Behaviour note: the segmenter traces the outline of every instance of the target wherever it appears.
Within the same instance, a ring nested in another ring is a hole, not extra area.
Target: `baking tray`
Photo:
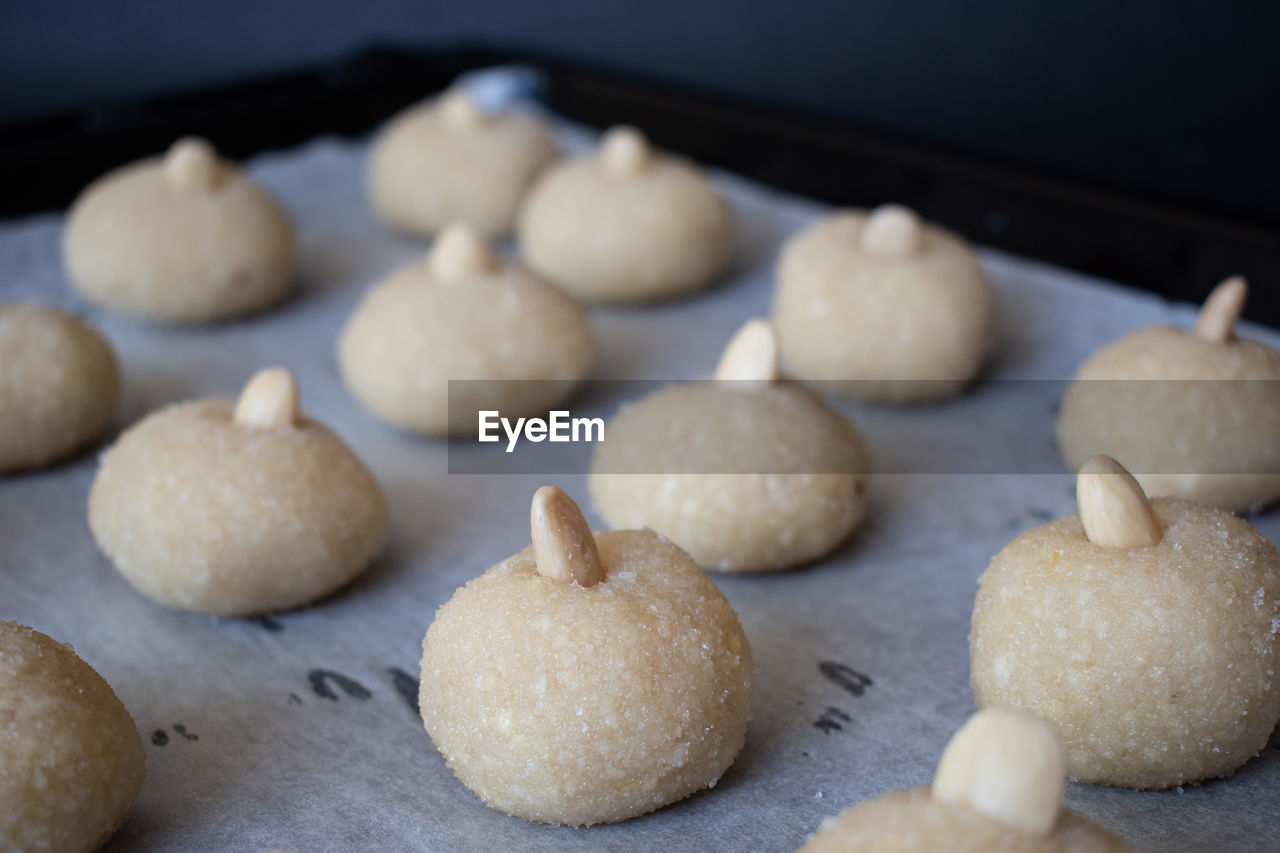
[[[824,818],[877,793],[927,782],[947,739],[972,711],[965,639],[976,579],[994,553],[1021,530],[1074,510],[1073,476],[1056,468],[1051,405],[1060,383],[1090,351],[1139,325],[1192,322],[1195,308],[996,249],[980,253],[1000,299],[997,346],[985,378],[961,401],[906,410],[844,405],[868,438],[877,471],[864,524],[845,548],[804,570],[761,577],[714,577],[743,620],[759,672],[747,746],[717,787],[636,821],[581,830],[532,825],[488,809],[451,777],[412,708],[421,639],[434,611],[460,585],[528,543],[528,497],[548,481],[581,498],[595,523],[581,474],[450,476],[448,445],[397,434],[363,412],[340,385],[332,352],[337,332],[369,284],[396,265],[421,256],[423,244],[387,232],[363,202],[366,140],[326,136],[249,161],[256,177],[280,197],[298,223],[302,262],[299,293],[278,311],[216,328],[174,329],[145,326],[89,308],[71,294],[58,267],[59,214],[45,213],[0,224],[0,298],[36,298],[86,314],[119,351],[126,379],[120,427],[165,403],[202,396],[232,396],[257,367],[281,362],[301,377],[304,410],[337,430],[368,463],[388,494],[392,518],[388,552],[352,587],[310,609],[249,620],[223,620],[169,611],[134,594],[93,546],[84,519],[86,495],[97,464],[93,452],[51,471],[0,480],[0,619],[18,619],[70,643],[107,678],[132,712],[147,742],[148,778],[141,797],[107,850],[476,850],[794,850]],[[705,294],[641,309],[598,309],[591,314],[602,344],[596,377],[687,380],[708,373],[728,336],[747,318],[768,314],[775,254],[786,239],[829,207],[723,171],[715,178],[732,203],[741,234],[732,275]],[[1279,829],[1280,748],[1270,748],[1231,779],[1171,792],[1141,793],[1072,784],[1067,803],[1147,849],[1269,849]],[[507,82],[511,97],[555,104],[548,76],[509,70],[475,79],[475,85]],[[1044,404],[1001,429],[1005,395],[1020,385],[1041,389]],[[560,139],[573,150],[591,143],[589,129],[559,120]],[[1021,444],[1037,463],[1010,470],[1001,445]],[[1280,533],[1280,515],[1270,512],[1253,520],[1273,541]],[[1276,333],[1248,326],[1244,332],[1280,344]]]
[[[833,204],[867,206],[892,198],[981,243],[1187,301],[1200,301],[1209,286],[1230,274],[1243,274],[1256,283],[1246,316],[1280,327],[1280,292],[1271,284],[1280,279],[1280,213],[1261,222],[1237,219],[1104,188],[1087,187],[922,144],[757,103],[737,101],[516,48],[462,45],[425,51],[393,46],[374,47],[334,62],[212,88],[140,101],[97,104],[80,111],[0,129],[0,217],[66,206],[87,182],[114,165],[159,151],[180,134],[195,133],[212,137],[233,158],[295,145],[321,134],[361,135],[399,108],[441,88],[464,71],[506,63],[538,68],[543,85],[537,97],[558,115],[596,128],[624,121],[640,126],[659,144],[786,191]]]

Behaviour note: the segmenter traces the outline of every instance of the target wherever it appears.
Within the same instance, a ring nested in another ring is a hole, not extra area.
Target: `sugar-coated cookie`
[[[531,267],[579,298],[594,302],[640,302],[680,296],[707,286],[724,270],[732,251],[733,225],[730,209],[704,174],[688,161],[654,150],[637,130],[617,126],[606,133],[597,152],[565,161],[548,170],[535,184],[517,219],[520,248]]]
[[[1280,352],[1260,342],[1235,337],[1234,328],[1246,299],[1246,283],[1239,277],[1221,283],[1207,299],[1193,331],[1162,326],[1140,330],[1109,344],[1084,362],[1066,391],[1055,430],[1063,460],[1074,470],[1093,454],[1111,455],[1131,470],[1147,494],[1180,496],[1240,513],[1280,500]]]
[[[551,824],[580,825],[621,821],[642,815],[716,784],[743,746],[749,716],[754,667],[748,642],[729,603],[687,553],[652,531],[591,532],[576,504],[557,488],[544,486],[534,497],[531,512],[532,546],[496,565],[460,589],[438,612],[424,639],[419,702],[426,729],[459,780],[491,806],[514,816]]]
[[[120,393],[120,376],[116,359],[106,340],[90,326],[59,310],[32,304],[0,303],[0,473],[36,468],[62,459],[96,439],[112,420]]]
[[[792,238],[784,248],[778,266],[773,313],[785,367],[800,379],[823,381],[825,391],[886,403],[918,403],[956,395],[978,374],[992,342],[994,302],[992,289],[969,243],[945,229],[922,222],[913,211],[898,205],[884,205],[870,212],[857,210],[835,212]]]
[[[512,418],[545,414],[551,406],[564,399],[590,370],[595,345],[586,311],[571,298],[515,262],[496,256],[478,233],[467,226],[453,226],[441,234],[427,259],[400,268],[372,289],[350,318],[339,340],[338,359],[344,382],[357,400],[379,418],[403,430],[434,435],[476,434],[480,410],[493,410]]]
[[[1058,730],[1066,744],[1070,775],[1074,780],[1141,789],[1163,789],[1229,775],[1264,748],[1280,717],[1280,686],[1275,675],[1280,615],[1280,553],[1246,522],[1223,511],[1179,498],[1147,499],[1136,482],[1115,460],[1098,456],[1081,467],[1076,488],[1080,512],[1023,533],[997,554],[981,579],[973,615],[971,639],[971,678],[978,707],[1011,707],[1039,716]]]
[[[369,194],[374,210],[387,224],[404,231],[428,236],[455,222],[465,223],[489,235],[502,235],[511,231],[519,204],[537,175],[559,156],[557,147],[544,123],[530,115],[514,113],[484,114],[467,93],[458,90],[410,108],[394,117],[374,142],[369,165]]]
[[[145,595],[172,608],[229,616],[239,616],[303,606],[332,592],[357,576],[383,548],[388,512],[379,486],[359,459],[331,430],[299,413],[298,388],[289,372],[276,368],[257,373],[236,401],[202,400],[174,405],[151,414],[126,432],[104,455],[90,494],[89,523],[97,543],[128,582]]]
[[[54,851],[60,853],[97,850],[120,827],[143,785],[146,761],[142,741],[133,718],[106,681],[69,646],[16,622],[0,622],[0,849],[7,851]]]
[[[206,141],[189,137],[176,142],[163,157],[147,159],[112,171],[84,189],[69,213],[63,237],[63,257],[67,275],[83,297],[109,309],[154,322],[184,324],[212,323],[255,312],[280,300],[289,289],[294,275],[295,241],[291,223],[283,209],[240,168],[220,158]]]
[[[596,446],[588,485],[601,515],[614,528],[649,527],[671,538],[708,570],[743,572],[785,569],[822,557],[845,540],[863,515],[870,463],[864,440],[852,424],[805,387],[778,375],[776,342],[771,327],[761,320],[745,325],[726,348],[714,380],[674,384],[626,406],[606,425],[606,441]]]
[[[932,785],[891,793],[852,807],[830,820],[801,848],[802,853],[878,853],[883,850],[905,853],[1128,853],[1134,848],[1082,816],[1061,807],[1065,781],[1063,745],[1054,731],[1036,718],[1012,711],[992,709],[978,712],[953,736],[941,759]]]

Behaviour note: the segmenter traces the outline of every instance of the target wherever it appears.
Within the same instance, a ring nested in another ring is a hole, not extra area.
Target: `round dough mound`
[[[124,577],[142,594],[173,608],[231,617],[298,607],[320,598],[354,579],[381,550],[387,526],[386,504],[376,481],[344,443],[324,426],[303,417],[297,424],[266,429],[245,427],[233,422],[233,406],[229,401],[205,400],[175,405],[152,414],[126,432],[104,456],[89,498],[89,520],[95,539]]]
[[[798,383],[782,381],[763,387],[743,387],[741,383],[709,381],[671,385],[625,408],[606,426],[604,443],[597,445],[588,484],[593,498],[607,524],[616,528],[649,527],[674,540],[708,570],[742,572],[774,570],[796,566],[823,556],[844,541],[863,515],[869,460],[864,441],[851,423]]]
[[[179,189],[169,177],[169,158],[152,158],[117,169],[94,182],[81,194],[70,211],[64,234],[63,254],[68,277],[85,298],[112,310],[154,322],[182,324],[214,323],[260,310],[283,298],[290,286],[294,268],[294,235],[287,215],[268,194],[256,186],[242,170],[222,160],[212,165],[212,187]]]
[[[1075,514],[1025,532],[998,553],[982,577],[974,609],[971,639],[971,677],[977,705],[1026,711],[1055,726],[1066,744],[1070,777],[1079,781],[1145,789],[1162,789],[1228,775],[1262,750],[1280,718],[1280,684],[1273,685],[1280,614],[1280,558],[1274,546],[1244,521],[1218,510],[1173,497],[1150,502],[1163,534],[1156,546],[1123,549],[1089,543]]]
[[[1099,350],[1082,365],[1065,395],[1055,431],[1064,461],[1074,470],[1092,455],[1103,454],[1114,457],[1132,472],[1148,495],[1177,495],[1239,513],[1280,500],[1280,353],[1260,343],[1237,339],[1225,344],[1211,342],[1174,328],[1156,327],[1131,334]]]
[[[1082,816],[1063,809],[1052,833],[1044,838],[1018,831],[967,807],[937,802],[930,797],[930,786],[920,786],[909,790],[894,792],[854,806],[824,823],[818,832],[801,848],[801,853],[877,853],[888,850],[910,853],[931,853],[938,850],[953,853],[1095,853],[1127,853],[1132,847]]]
[[[733,223],[728,206],[696,166],[682,159],[646,150],[636,173],[623,176],[610,175],[598,153],[571,159],[549,169],[534,186],[517,220],[520,248],[531,267],[581,299],[596,302],[640,302],[680,296],[708,285],[725,267],[732,251]]]
[[[920,226],[915,250],[904,256],[883,256],[866,250],[860,245],[870,216],[866,211],[845,211],[827,217],[791,239],[781,254],[773,313],[784,363],[798,378],[830,382],[823,390],[867,400],[892,403],[917,403],[956,395],[979,373],[993,335],[993,292],[970,246],[959,237],[937,226]]]
[[[377,215],[393,228],[429,236],[454,222],[464,222],[494,237],[511,232],[518,206],[535,177],[559,155],[555,144],[544,125],[532,116],[513,114],[482,116],[468,104],[449,100],[465,96],[453,95],[407,109],[394,118],[374,143],[369,166],[369,189],[371,202]]]
[[[479,410],[496,410],[511,418],[545,414],[551,406],[568,396],[590,370],[594,348],[590,322],[584,309],[567,295],[512,263],[502,263],[496,271],[456,281],[439,280],[425,263],[413,263],[398,270],[371,291],[350,318],[339,340],[338,361],[345,384],[361,404],[382,420],[407,431],[437,435],[475,435]],[[453,384],[451,408],[449,380],[479,380]]]
[[[70,648],[33,629],[11,622],[0,622],[0,849],[72,851],[97,850],[122,823],[142,788],[146,762],[142,741],[132,717],[105,680]]]
[[[36,305],[0,304],[0,473],[43,466],[71,454],[102,433],[114,415],[120,391],[120,378],[116,359],[108,344],[92,327],[59,310]]]
[[[504,561],[460,589],[439,611],[424,640],[420,704],[426,729],[458,778],[488,804],[511,815],[552,824],[578,825],[620,821],[642,815],[715,784],[744,746],[754,671],[748,641],[729,603],[688,555],[650,530],[596,533],[605,578],[591,587],[558,583],[538,574],[531,547]]]

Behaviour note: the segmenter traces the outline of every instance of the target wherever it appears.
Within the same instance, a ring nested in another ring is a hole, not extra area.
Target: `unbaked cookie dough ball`
[[[1131,470],[1148,495],[1185,497],[1239,513],[1280,500],[1280,352],[1262,343],[1235,337],[1233,329],[1246,301],[1245,280],[1235,277],[1220,284],[1209,297],[1192,332],[1164,326],[1137,331],[1099,350],[1080,367],[1064,398],[1055,430],[1064,461],[1073,470],[1094,454],[1111,455]]]
[[[485,115],[464,91],[452,91],[434,100],[407,109],[392,119],[373,144],[369,170],[369,195],[376,214],[388,224],[402,231],[430,235],[455,222],[466,223],[489,235],[502,235],[511,231],[519,203],[537,175],[558,157],[558,149],[544,124],[532,116],[513,113]]]
[[[863,515],[870,463],[865,443],[854,426],[807,388],[778,375],[776,342],[771,327],[761,320],[746,324],[726,349],[713,380],[674,384],[623,408],[605,427],[605,441],[596,446],[588,484],[601,514],[613,528],[650,527],[675,541],[708,570],[745,572],[786,569],[823,557],[845,540]]]
[[[531,508],[532,545],[460,588],[439,610],[424,639],[419,703],[426,729],[458,779],[492,807],[521,818],[550,824],[583,825],[621,821],[642,815],[716,784],[743,746],[748,722],[754,670],[748,641],[730,604],[686,553],[653,531],[630,530],[592,534],[574,501],[552,486],[537,491]]]
[[[202,400],[174,405],[152,414],[127,431],[104,455],[89,498],[89,523],[98,545],[130,584],[143,594],[169,607],[224,616],[241,616],[303,606],[332,592],[356,577],[383,548],[388,513],[379,486],[359,459],[331,430],[299,413],[297,386],[289,372],[275,367],[256,374],[236,401]]]
[[[1065,783],[1063,745],[1054,731],[1037,719],[1014,711],[991,709],[978,712],[954,735],[940,762],[932,785],[891,793],[852,807],[827,822],[801,849],[802,853],[877,853],[888,850],[909,853],[1127,853],[1134,848],[1087,819],[1060,806]]]
[[[96,850],[120,827],[142,787],[146,764],[142,741],[132,717],[104,679],[71,648],[16,622],[0,622],[0,849],[8,851],[45,850],[66,853]]]
[[[534,269],[579,298],[594,302],[642,302],[680,296],[707,286],[724,270],[732,251],[733,229],[731,210],[702,172],[691,162],[653,150],[645,138],[633,128],[616,127],[607,132],[597,152],[568,160],[548,170],[536,183],[518,217],[518,239],[525,258]]]
[[[567,397],[591,369],[594,347],[589,317],[578,303],[519,264],[496,256],[478,233],[467,226],[453,226],[441,234],[426,261],[406,265],[375,286],[349,319],[338,344],[338,361],[345,384],[361,404],[379,418],[403,430],[434,435],[476,435],[479,411],[494,410],[512,418],[545,414],[549,408]]]
[[[1246,522],[1223,511],[1178,498],[1146,499],[1136,481],[1112,459],[1097,456],[1082,467],[1076,487],[1080,512],[1025,532],[997,554],[981,579],[973,615],[971,639],[971,678],[978,707],[1008,707],[1032,713],[1056,727],[1065,742],[1073,780],[1141,789],[1163,789],[1229,775],[1264,748],[1280,717],[1280,684],[1276,683],[1277,632],[1280,628],[1280,553]]]
[[[0,303],[0,473],[36,468],[66,457],[99,436],[112,420],[120,393],[120,376],[115,356],[105,339],[90,326],[61,311],[40,305]]]
[[[913,211],[897,205],[884,205],[872,211],[841,211],[823,219],[790,240],[781,255],[773,310],[785,366],[802,380],[825,381],[824,390],[871,401],[900,404],[919,403],[957,395],[979,372],[992,342],[994,302],[993,291],[968,242],[943,228],[923,223]]]
[[[83,297],[106,308],[153,322],[183,324],[212,323],[255,312],[280,300],[290,287],[294,271],[295,246],[292,225],[282,208],[238,167],[218,157],[207,142],[192,137],[177,141],[162,158],[151,158],[114,170],[84,189],[69,213],[63,237],[64,264],[70,280]]]

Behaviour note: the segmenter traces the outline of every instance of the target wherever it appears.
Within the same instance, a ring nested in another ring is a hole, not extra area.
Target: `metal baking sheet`
[[[986,379],[961,401],[905,410],[844,406],[869,439],[877,470],[867,518],[848,546],[808,569],[756,577],[714,576],[745,624],[758,667],[753,715],[746,748],[716,788],[626,824],[577,829],[536,826],[489,809],[452,777],[422,728],[414,708],[421,640],[435,610],[457,587],[528,543],[528,500],[537,486],[552,481],[588,505],[582,475],[449,475],[446,444],[396,433],[360,409],[339,382],[334,357],[335,336],[364,291],[387,270],[423,254],[425,246],[380,227],[364,200],[366,143],[319,139],[296,150],[255,158],[249,168],[291,210],[301,241],[300,288],[280,310],[231,325],[196,329],[154,328],[94,310],[73,296],[60,269],[58,214],[0,223],[0,299],[35,299],[71,309],[103,329],[119,353],[126,381],[118,429],[166,403],[202,396],[232,397],[256,368],[281,363],[300,376],[305,411],[336,429],[376,473],[389,499],[392,521],[388,550],[355,585],[310,609],[247,620],[225,620],[167,610],[135,594],[95,549],[85,521],[87,492],[97,465],[95,451],[51,470],[0,480],[0,619],[16,619],[69,643],[109,681],[139,723],[148,757],[146,786],[108,850],[299,850],[793,850],[828,816],[879,793],[927,782],[948,738],[972,711],[966,640],[976,580],[993,554],[1022,530],[1074,510],[1073,478],[1055,462],[1050,392],[1029,421],[1002,419],[1005,378],[1060,384],[1093,349],[1142,324],[1192,322],[1195,309],[1032,261],[988,251],[981,254],[1000,299],[997,341]],[[730,335],[748,318],[769,314],[775,256],[785,239],[826,211],[820,206],[721,173],[715,178],[732,203],[741,235],[732,274],[706,294],[651,307],[592,311],[601,346],[596,377],[645,380],[706,376]],[[1227,780],[1150,794],[1071,784],[1067,804],[1147,850],[1272,849],[1280,826],[1280,742]],[[470,84],[490,103],[524,99],[529,72],[506,69],[478,76]],[[590,134],[561,122],[559,132],[570,150],[589,144]],[[1273,541],[1280,532],[1280,512],[1252,519]],[[1276,333],[1251,327],[1246,333],[1280,345]]]

